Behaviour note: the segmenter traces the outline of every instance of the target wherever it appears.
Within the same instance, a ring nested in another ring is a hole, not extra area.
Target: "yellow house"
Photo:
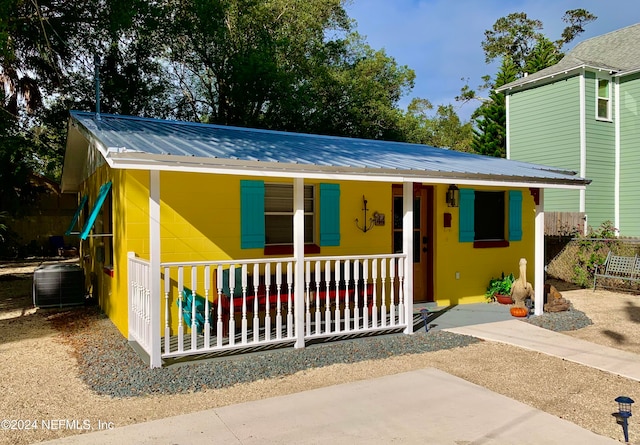
[[[412,144],[282,132],[71,111],[62,182],[62,191],[78,193],[79,207],[70,230],[81,238],[81,257],[88,285],[118,329],[148,354],[151,366],[161,366],[164,360],[203,354],[248,349],[263,345],[303,347],[314,340],[398,331],[412,334],[414,304],[432,302],[440,306],[481,302],[489,279],[516,270],[520,258],[526,258],[534,272],[535,314],[542,314],[544,188],[584,189],[588,181],[573,173],[536,165]]]

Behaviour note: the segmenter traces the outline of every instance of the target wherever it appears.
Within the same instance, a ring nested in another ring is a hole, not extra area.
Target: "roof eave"
[[[112,168],[123,169],[153,170],[269,177],[280,177],[316,179],[351,180],[382,182],[401,182],[407,180],[418,182],[441,183],[446,184],[455,183],[465,185],[507,185],[515,187],[564,188],[575,189],[584,189],[591,181],[581,178],[541,178],[487,174],[418,170],[405,170],[378,168],[327,166],[309,164],[279,163],[230,159],[190,157],[136,153],[120,153],[112,152],[107,155]]]
[[[495,89],[496,92],[517,91],[526,89],[533,84],[545,84],[554,80],[563,79],[572,75],[579,73],[583,70],[591,69],[597,71],[609,71],[610,75],[616,73],[616,70],[612,69],[609,67],[597,66],[586,64],[579,64],[581,65],[551,73],[541,77],[534,78],[530,80],[526,80],[516,85],[507,84]]]

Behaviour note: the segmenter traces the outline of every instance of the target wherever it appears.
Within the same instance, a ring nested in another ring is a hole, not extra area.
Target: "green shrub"
[[[495,294],[506,295],[510,295],[512,285],[515,280],[513,273],[506,276],[502,272],[501,278],[492,278],[489,282],[485,295],[485,298],[490,302],[495,300]]]

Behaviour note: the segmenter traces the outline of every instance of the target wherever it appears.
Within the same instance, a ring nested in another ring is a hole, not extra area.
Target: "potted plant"
[[[497,301],[502,304],[513,304],[513,300],[511,298],[511,289],[512,285],[515,280],[513,274],[505,276],[503,272],[500,278],[492,278],[489,282],[485,295],[486,299],[490,302]]]

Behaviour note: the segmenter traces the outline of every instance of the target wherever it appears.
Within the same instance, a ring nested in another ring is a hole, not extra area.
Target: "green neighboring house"
[[[543,164],[577,172],[580,176],[593,180],[587,190],[549,190],[545,196],[545,211],[586,212],[589,226],[596,227],[609,219],[623,236],[640,237],[640,71],[640,23],[580,42],[555,65],[507,84],[496,90],[506,95],[507,159]]]

